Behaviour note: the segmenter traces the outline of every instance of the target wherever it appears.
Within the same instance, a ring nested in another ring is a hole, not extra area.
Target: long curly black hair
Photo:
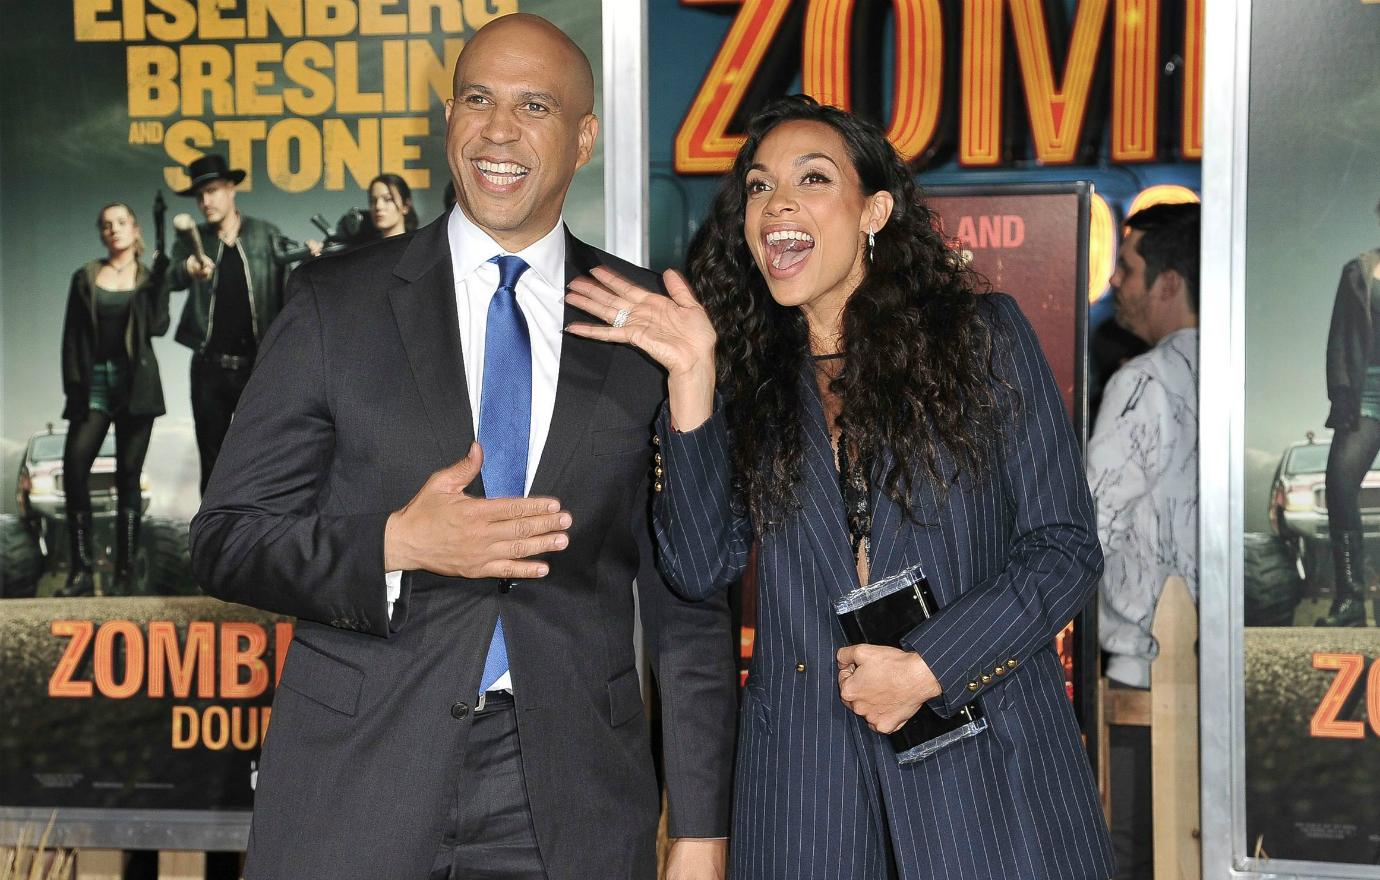
[[[929,482],[943,499],[952,480],[983,480],[1002,434],[1001,399],[1010,388],[993,371],[993,331],[977,313],[977,291],[983,284],[944,242],[935,219],[903,162],[877,125],[804,96],[775,100],[748,121],[747,138],[690,247],[687,266],[690,281],[717,332],[717,376],[731,434],[734,489],[739,503],[761,528],[768,528],[792,509],[802,461],[802,368],[810,354],[807,322],[801,310],[776,304],[746,244],[744,229],[747,172],[763,139],[781,123],[799,120],[825,123],[841,136],[865,195],[887,190],[895,202],[888,222],[877,232],[873,257],[842,315],[843,369],[828,387],[843,401],[838,422],[858,460],[885,463],[882,489],[914,520],[910,496],[917,478]]]

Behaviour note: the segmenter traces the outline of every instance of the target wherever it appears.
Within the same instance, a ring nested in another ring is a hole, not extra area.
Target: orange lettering
[[[1365,666],[1365,658],[1361,654],[1321,652],[1313,654],[1313,668],[1339,671],[1310,721],[1310,736],[1322,738],[1360,739],[1364,737],[1364,725],[1358,721],[1338,721],[1337,717],[1346,703]]]
[[[1157,97],[1160,13],[1159,0],[1117,0],[1114,32],[1112,110],[1110,133],[1110,156],[1114,162],[1137,162],[1154,161],[1157,151]]]
[[[186,698],[190,695],[192,678],[195,672],[197,683],[197,697],[204,698],[214,697],[215,677],[213,646],[215,635],[213,623],[204,620],[188,623],[185,648],[180,651],[175,626],[171,621],[153,621],[148,624],[149,653],[148,664],[148,696],[158,698],[166,696],[168,678],[172,683],[172,695],[178,698]]]
[[[220,696],[230,699],[244,699],[258,696],[266,690],[268,679],[268,668],[262,657],[267,647],[267,636],[262,626],[253,623],[235,622],[221,623],[220,668]],[[248,680],[241,683],[240,669],[247,669],[249,673]],[[203,724],[203,737],[208,735]]]
[[[1075,15],[1072,36],[1060,83],[1056,88],[1044,7],[1040,0],[1010,0],[1014,38],[1020,65],[1036,158],[1045,164],[1068,164],[1075,161],[1087,108],[1087,101],[1107,12],[1108,0],[1080,0]]]
[[[143,685],[145,666],[143,633],[135,622],[127,620],[112,620],[102,624],[96,634],[94,650],[94,676],[96,687],[103,696],[114,699],[124,699],[136,695]],[[124,674],[122,680],[116,681],[116,639],[122,639],[124,643]]]
[[[49,696],[57,698],[89,698],[94,694],[91,681],[72,681],[73,677],[91,640],[94,629],[94,622],[87,620],[53,620],[49,629],[53,636],[71,638],[51,677],[48,689]]]
[[[792,0],[741,0],[742,6],[716,56],[676,136],[675,145],[675,170],[680,173],[721,173],[729,169],[744,139],[741,135],[728,134],[727,129],[777,32]]]

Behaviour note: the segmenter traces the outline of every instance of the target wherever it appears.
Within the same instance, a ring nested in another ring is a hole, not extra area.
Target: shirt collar
[[[469,277],[489,260],[495,256],[509,253],[490,236],[471,221],[457,205],[450,212],[447,231],[454,274],[457,283]],[[521,257],[545,284],[559,291],[565,290],[565,229],[562,217],[547,234],[515,255]]]

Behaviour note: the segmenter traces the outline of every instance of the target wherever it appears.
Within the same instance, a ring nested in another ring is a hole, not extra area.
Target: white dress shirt
[[[530,490],[550,426],[555,399],[563,337],[566,245],[563,221],[558,221],[555,227],[541,239],[516,254],[530,267],[520,276],[516,289],[517,304],[527,323],[530,338],[532,367],[531,414],[525,487]],[[489,260],[509,253],[469,219],[458,206],[449,213],[448,230],[464,370],[475,436],[479,434],[488,307],[500,280],[499,267]],[[401,591],[401,570],[386,573],[389,614]],[[511,689],[510,677],[506,672],[491,689]]]

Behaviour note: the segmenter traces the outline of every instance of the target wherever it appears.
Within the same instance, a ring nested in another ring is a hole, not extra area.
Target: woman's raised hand
[[[668,389],[673,423],[683,432],[699,425],[712,414],[715,375],[714,358],[716,335],[710,320],[683,277],[672,269],[662,275],[670,297],[648,291],[603,266],[592,270],[593,278],[580,277],[571,283],[566,302],[602,320],[607,324],[573,323],[565,329],[572,334],[592,339],[629,344],[643,351],[668,371]]]
[[[663,275],[670,298],[645,290],[605,267],[592,269],[593,278],[579,277],[569,285],[568,303],[604,321],[610,326],[574,322],[567,329],[577,335],[600,340],[627,343],[639,348],[673,374],[691,372],[713,358],[716,335],[706,313],[681,275],[672,269]]]

